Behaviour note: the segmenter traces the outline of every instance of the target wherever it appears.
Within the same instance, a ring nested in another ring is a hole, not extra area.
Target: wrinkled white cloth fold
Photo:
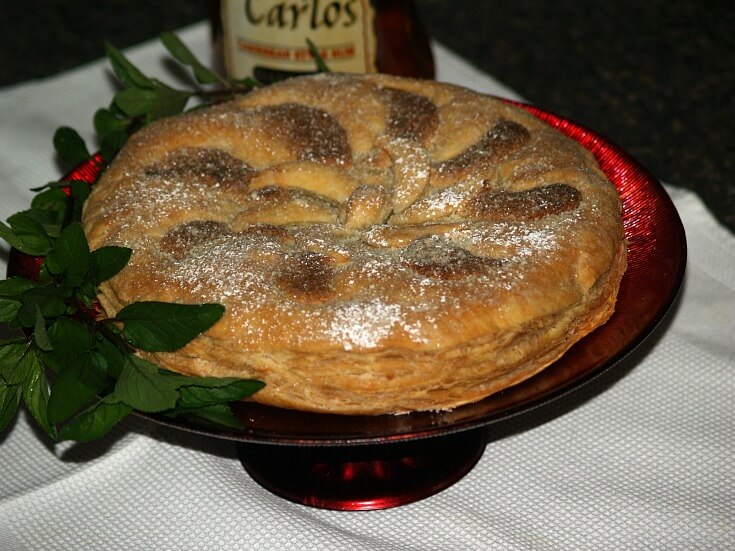
[[[185,434],[131,417],[103,440],[85,445],[53,444],[33,427],[24,411],[0,440],[0,550],[47,549],[195,550],[222,549],[455,550],[516,549],[735,549],[735,408],[735,237],[719,225],[693,193],[668,187],[688,234],[689,265],[679,302],[662,329],[613,376],[598,378],[575,406],[523,424],[490,441],[480,462],[467,476],[443,492],[413,504],[383,511],[348,513],[314,509],[288,502],[266,491],[246,475],[236,457],[233,443]],[[114,85],[105,61],[100,61],[60,75],[0,90],[0,218],[28,207],[32,188],[58,178],[50,139],[58,125],[73,126],[91,143],[93,110],[108,104]],[[518,99],[514,92],[437,45],[438,78],[494,94]],[[126,51],[148,73],[163,74],[164,50],[156,41]],[[207,25],[201,24],[183,30],[179,35],[205,60],[209,50]]]

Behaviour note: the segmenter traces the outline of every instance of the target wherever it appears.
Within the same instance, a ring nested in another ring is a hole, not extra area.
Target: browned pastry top
[[[375,413],[447,408],[477,399],[534,374],[610,316],[626,260],[618,195],[587,151],[522,110],[492,98],[446,84],[384,76],[321,75],[294,79],[259,90],[225,104],[157,122],[134,135],[95,187],[83,213],[90,246],[125,245],[135,250],[129,266],[101,288],[101,304],[111,314],[133,301],[218,302],[227,308],[221,322],[179,352],[154,355],[164,367],[187,373],[261,378],[267,386],[256,398],[276,405],[322,411]]]

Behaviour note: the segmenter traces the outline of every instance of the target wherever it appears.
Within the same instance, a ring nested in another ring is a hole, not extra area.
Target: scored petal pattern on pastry
[[[428,277],[436,277],[443,280],[456,279],[472,275],[480,274],[489,267],[498,267],[502,262],[498,260],[477,256],[461,248],[452,245],[436,237],[429,237],[415,240],[407,247],[403,256],[405,263],[418,273]]]
[[[504,264],[503,259],[482,257],[481,252],[492,249],[468,242],[466,250],[457,244],[462,240],[450,234],[462,224],[526,222],[575,210],[579,206],[581,194],[574,186],[560,183],[516,191],[505,189],[510,183],[478,179],[478,175],[491,175],[499,163],[506,165],[511,157],[522,158],[532,136],[524,124],[501,115],[489,121],[479,140],[446,160],[434,161],[430,152],[443,110],[429,96],[395,86],[375,84],[374,95],[387,106],[383,134],[375,136],[374,151],[367,162],[384,167],[380,183],[359,181],[360,172],[349,170],[354,164],[348,131],[339,121],[344,114],[290,101],[279,104],[258,105],[252,108],[261,129],[271,129],[272,140],[281,148],[285,142],[298,161],[288,160],[255,170],[246,160],[213,148],[178,147],[144,170],[144,176],[191,181],[248,191],[248,196],[237,198],[229,222],[189,221],[168,231],[160,247],[178,259],[215,237],[216,232],[245,236],[251,227],[281,227],[286,234],[298,234],[298,229],[315,223],[332,227],[331,237],[355,234],[357,242],[384,249],[406,249],[403,265],[426,277],[447,280],[493,272]],[[295,300],[333,301],[334,293],[328,291],[326,257],[296,254],[305,247],[291,239],[284,249],[281,265],[273,267],[281,291]],[[252,144],[254,148],[269,148],[268,142]],[[333,85],[325,78],[324,86]]]
[[[502,158],[522,148],[530,139],[530,134],[526,128],[517,122],[505,120],[501,120],[496,123],[482,136],[480,140],[459,154],[449,159],[436,164],[433,168],[432,179],[443,184],[449,181],[455,181],[478,172],[482,174],[495,169],[495,164]]]
[[[145,174],[149,176],[187,180],[192,179],[198,179],[212,186],[216,185],[231,188],[247,188],[256,171],[243,161],[221,150],[185,147],[173,150],[159,163],[146,167]]]
[[[528,190],[512,192],[499,192],[492,190],[483,190],[469,200],[466,210],[467,215],[487,221],[499,221],[534,220],[546,216],[563,213],[577,208],[580,202],[580,193],[575,187],[558,183]]]
[[[283,139],[287,140],[297,153],[298,160],[304,160],[329,164],[346,165],[351,161],[351,152],[349,142],[345,130],[333,116],[325,111],[297,104],[288,103],[283,105],[262,107],[261,111],[264,116],[265,124],[277,128]]]
[[[387,99],[389,107],[389,113],[387,125],[387,134],[392,137],[414,140],[427,146],[438,126],[438,118],[437,109],[433,102],[424,96],[395,88],[386,87],[381,90],[382,95]]]
[[[137,133],[93,190],[82,220],[92,247],[123,244],[135,250],[129,266],[101,287],[100,301],[111,314],[132,301],[164,299],[185,302],[220,302],[227,314],[213,329],[178,354],[156,356],[164,366],[189,373],[265,378],[268,386],[256,398],[272,405],[354,413],[446,408],[481,397],[538,371],[609,314],[625,260],[618,198],[585,151],[530,115],[497,100],[453,86],[380,75],[323,75],[291,79],[214,107],[155,123]]]

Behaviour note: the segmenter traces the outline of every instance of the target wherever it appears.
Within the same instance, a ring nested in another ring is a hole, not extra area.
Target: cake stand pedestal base
[[[254,480],[273,493],[294,502],[318,508],[338,510],[373,510],[390,508],[417,501],[437,493],[454,484],[475,466],[485,449],[485,434],[483,430],[470,430],[447,435],[393,443],[341,446],[292,446],[242,443],[238,444],[238,455],[245,469]]]

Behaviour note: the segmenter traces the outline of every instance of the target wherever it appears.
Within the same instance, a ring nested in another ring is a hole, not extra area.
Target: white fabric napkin
[[[684,190],[668,188],[683,220],[690,245],[688,270],[680,301],[662,330],[611,376],[597,379],[572,410],[554,412],[491,439],[480,462],[467,476],[443,492],[413,504],[389,510],[354,513],[319,510],[288,502],[266,491],[244,473],[231,443],[189,435],[131,417],[103,440],[85,445],[54,444],[38,432],[23,413],[0,439],[0,550],[87,550],[329,549],[348,550],[620,549],[735,549],[735,442],[733,398],[735,383],[735,237],[716,223],[696,196]],[[90,139],[92,112],[110,101],[112,86],[106,62],[101,61],[52,78],[0,90],[0,217],[26,208],[32,195],[28,189],[59,177],[51,147],[52,132],[60,125],[74,126]],[[518,98],[513,92],[437,45],[438,78],[499,95]],[[153,41],[127,52],[146,71],[162,75],[163,48]],[[179,33],[203,59],[208,55],[208,28],[202,23]]]

